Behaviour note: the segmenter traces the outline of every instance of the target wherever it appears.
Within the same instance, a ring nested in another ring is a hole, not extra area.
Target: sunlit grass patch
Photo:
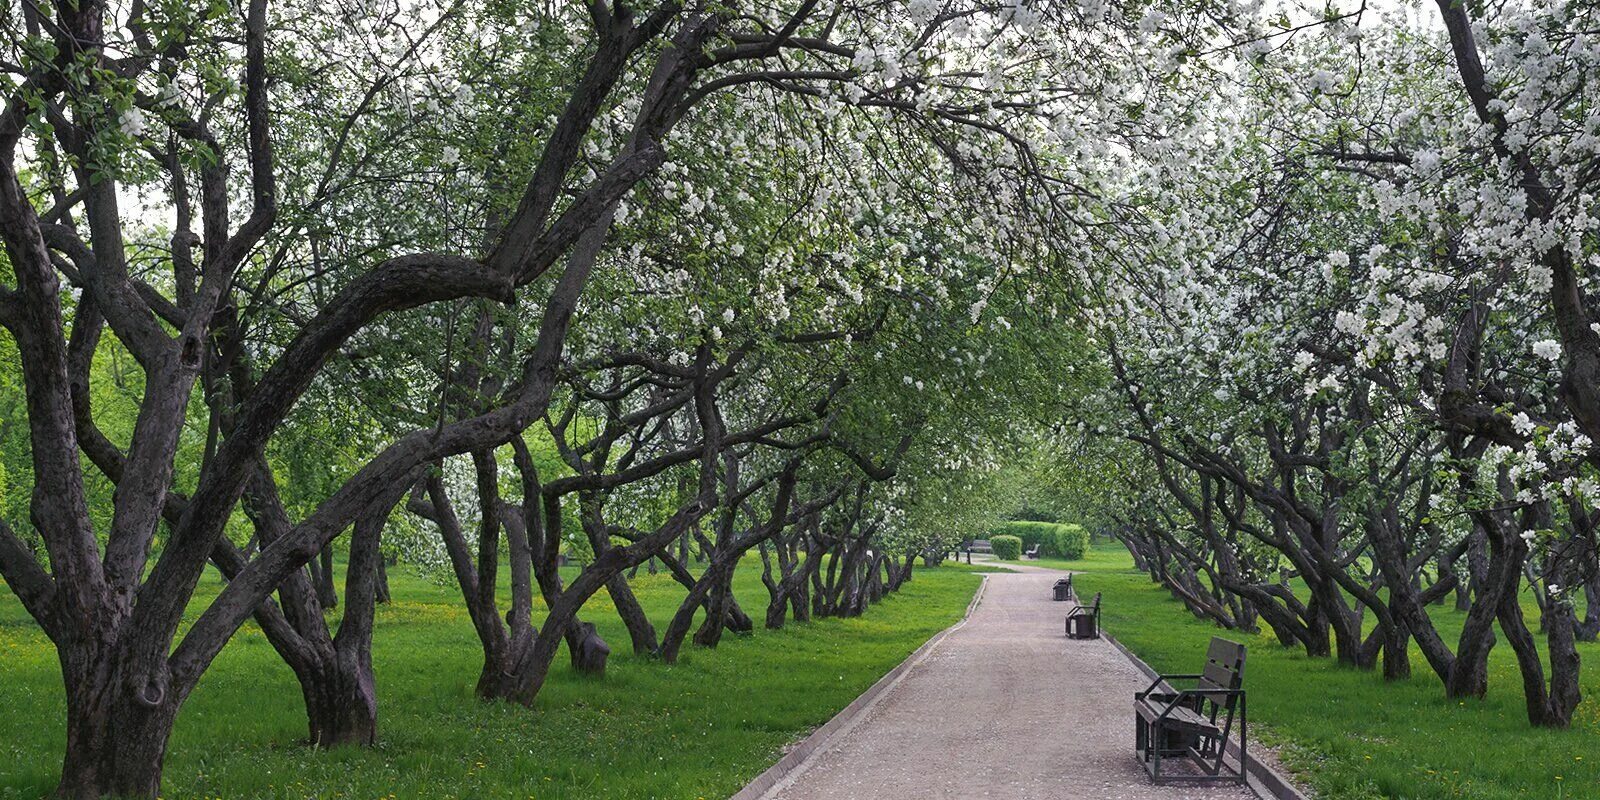
[[[1414,646],[1411,679],[1385,682],[1380,672],[1340,667],[1333,659],[1307,658],[1301,649],[1283,649],[1265,627],[1259,636],[1220,630],[1190,614],[1181,603],[1132,567],[1130,556],[1118,546],[1100,544],[1081,562],[1043,563],[1084,573],[1074,580],[1080,598],[1103,592],[1103,627],[1161,672],[1193,672],[1199,665],[1210,637],[1217,634],[1250,645],[1245,674],[1252,732],[1278,747],[1284,762],[1320,797],[1362,800],[1373,798],[1508,800],[1512,798],[1600,798],[1600,669],[1600,644],[1579,644],[1586,667],[1583,678],[1585,700],[1570,731],[1535,730],[1527,724],[1520,675],[1509,647],[1502,644],[1491,653],[1489,697],[1482,701],[1450,700]],[[1444,637],[1453,643],[1465,616],[1445,604],[1428,609]]]
[[[307,733],[298,683],[257,629],[249,624],[229,643],[183,709],[168,755],[163,795],[168,798],[680,798],[728,796],[774,761],[786,746],[829,718],[932,635],[960,618],[980,579],[971,570],[952,568],[918,569],[913,580],[858,619],[828,619],[745,636],[728,635],[714,652],[689,646],[674,667],[630,654],[627,635],[603,593],[583,611],[615,649],[606,677],[597,680],[572,673],[563,653],[534,708],[478,701],[473,695],[482,655],[456,590],[392,569],[393,603],[378,608],[373,658],[379,693],[380,742],[375,748],[315,751],[301,744]],[[54,790],[64,741],[62,692],[54,651],[11,594],[0,590],[0,798],[37,798]],[[640,574],[633,584],[658,629],[664,628],[685,592],[670,576]],[[767,597],[757,567],[736,572],[736,595],[760,625]],[[215,593],[215,580],[208,576],[197,603]]]

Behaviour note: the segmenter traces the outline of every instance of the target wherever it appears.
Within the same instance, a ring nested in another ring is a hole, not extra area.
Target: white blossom
[[[1533,343],[1531,349],[1534,355],[1551,362],[1555,362],[1561,359],[1562,349],[1559,343],[1550,339],[1545,339]]]

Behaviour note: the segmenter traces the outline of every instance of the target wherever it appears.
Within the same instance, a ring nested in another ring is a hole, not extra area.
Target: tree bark
[[[389,604],[392,598],[387,571],[387,558],[380,557],[377,564],[376,602],[382,604]]]
[[[1579,642],[1593,642],[1600,637],[1600,570],[1595,570],[1591,564],[1591,575],[1583,584],[1586,607],[1584,617],[1577,625],[1575,636]]]
[[[334,555],[332,542],[322,548],[319,554],[319,558],[314,562],[313,574],[318,603],[325,609],[331,609],[336,607],[338,603],[338,596],[334,580]]]
[[[95,800],[106,797],[155,797],[159,794],[165,751],[181,700],[170,695],[163,682],[139,679],[125,658],[112,657],[88,665],[77,659],[63,658],[63,671],[67,678],[67,742],[61,777],[54,796],[63,800]]]
[[[660,647],[657,641],[656,630],[633,593],[624,575],[619,573],[607,583],[607,589],[619,616],[629,632],[634,655],[654,657],[660,654]]]
[[[1516,536],[1507,527],[1511,522],[1496,519],[1493,511],[1474,515],[1474,547],[1481,545],[1480,556],[1473,556],[1469,547],[1469,558],[1481,558],[1481,570],[1472,603],[1468,610],[1456,650],[1456,658],[1446,679],[1446,696],[1452,698],[1484,698],[1488,688],[1488,658],[1495,644],[1494,623],[1500,615],[1504,597],[1514,596],[1520,577],[1526,547],[1509,542]]]
[[[1543,668],[1534,637],[1527,627],[1514,591],[1503,599],[1500,607],[1499,622],[1516,657],[1522,680],[1529,723],[1536,727],[1564,728],[1570,725],[1571,714],[1580,696],[1576,682],[1577,653],[1572,645],[1571,626],[1553,626],[1550,644],[1561,652],[1552,652],[1552,682],[1547,687]]]
[[[380,537],[389,510],[386,506],[380,514],[371,515],[358,522],[352,538],[346,585],[346,608],[342,624],[333,639],[333,654],[323,679],[314,684],[303,682],[312,744],[324,748],[345,745],[372,745],[377,737],[377,696],[371,660],[371,652],[379,569],[381,564]]]

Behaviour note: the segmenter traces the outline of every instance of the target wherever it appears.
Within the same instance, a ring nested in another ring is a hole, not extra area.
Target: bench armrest
[[[1142,691],[1135,693],[1135,698],[1139,699],[1153,691],[1162,681],[1162,677],[1158,676]]]
[[[1164,684],[1168,676],[1157,675],[1149,685],[1143,690],[1135,693],[1135,697],[1136,701],[1143,700]]]
[[[1246,690],[1242,689],[1189,689],[1181,690],[1172,695],[1163,695],[1161,704],[1150,703],[1151,708],[1159,708],[1160,712],[1154,721],[1165,720],[1176,708],[1185,707],[1185,701],[1194,697],[1209,697],[1217,695],[1230,696],[1244,696]],[[1135,697],[1140,700],[1144,700],[1150,693],[1148,689],[1140,696]],[[1157,684],[1162,679],[1157,678]]]
[[[1135,694],[1136,700],[1141,700],[1151,694],[1161,685],[1171,680],[1196,680],[1204,676],[1200,674],[1159,674],[1146,689]]]

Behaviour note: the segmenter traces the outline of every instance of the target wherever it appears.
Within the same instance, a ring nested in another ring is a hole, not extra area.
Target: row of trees
[[[1182,132],[1156,157],[1135,159],[1145,187],[1136,196],[1152,235],[1127,242],[1120,277],[1103,284],[1104,304],[1090,313],[1102,346],[1079,366],[1087,386],[1069,444],[1079,461],[1066,485],[1102,529],[1123,539],[1138,563],[1198,615],[1228,629],[1269,630],[1282,644],[1398,679],[1410,675],[1413,646],[1450,697],[1482,697],[1488,690],[1487,656],[1500,640],[1515,653],[1531,724],[1565,728],[1580,701],[1578,642],[1600,633],[1600,565],[1597,561],[1597,347],[1594,210],[1597,194],[1593,9],[1564,3],[1478,4],[1441,0],[1433,9],[1326,13],[1305,33],[1233,50],[1176,71],[1171,91],[1194,102],[1151,123]],[[1459,632],[1440,613],[1451,606],[1461,614]],[[1539,618],[1523,615],[1530,594]]]
[[[1121,133],[1095,115],[1100,88],[1152,43],[1133,12],[1070,4],[783,2],[385,2],[329,5],[291,0],[198,4],[75,0],[7,5],[0,13],[0,405],[0,576],[57,648],[65,690],[67,735],[59,797],[157,796],[167,740],[183,703],[238,627],[253,619],[301,682],[313,744],[371,743],[379,732],[370,643],[387,560],[395,551],[448,566],[483,648],[480,697],[533,703],[564,643],[577,669],[602,670],[609,647],[582,616],[589,598],[607,592],[638,651],[671,663],[688,643],[714,647],[725,631],[859,612],[910,578],[915,557],[940,553],[993,515],[982,502],[1018,421],[1039,418],[1037,386],[1054,374],[1048,332],[1060,306],[1012,279],[1054,259],[1087,259],[1099,225],[1090,148],[1061,144]],[[647,562],[666,568],[687,593],[666,629],[657,631],[634,598],[626,575]],[[732,594],[732,572],[756,552],[769,595],[763,610]],[[334,593],[334,541],[348,557],[343,598]],[[227,581],[212,600],[195,593],[210,568]],[[561,572],[562,552],[584,551],[582,569]]]
[[[291,0],[195,5],[77,0],[13,5],[0,12],[0,327],[0,576],[58,648],[68,707],[61,796],[157,795],[164,750],[181,705],[235,631],[253,618],[302,683],[313,741],[369,743],[378,732],[369,643],[387,549],[448,568],[484,649],[479,695],[532,703],[565,642],[578,669],[599,670],[609,647],[582,617],[588,598],[608,593],[636,651],[673,661],[688,642],[712,647],[726,631],[861,610],[910,577],[913,560],[987,528],[995,505],[1019,491],[996,474],[1008,460],[1036,468],[1039,433],[1065,445],[1063,497],[1038,499],[1113,531],[1196,612],[1232,628],[1267,626],[1286,644],[1405,676],[1411,641],[1453,695],[1481,695],[1496,627],[1517,654],[1534,723],[1566,725],[1578,701],[1575,641],[1597,627],[1573,602],[1593,585],[1600,339],[1594,303],[1594,9],[1543,1],[1388,12],[1327,8],[1305,17],[1247,4],[872,2],[649,3],[385,2],[333,7]],[[683,606],[660,631],[633,600],[627,573],[652,561],[685,586]],[[732,596],[732,571],[759,559],[769,596],[763,613]],[[1466,612],[1461,636],[1446,642],[1432,611],[1450,597]],[[332,594],[335,539],[348,555],[345,597]],[[228,580],[212,601],[194,595],[208,567]],[[1523,586],[1534,587],[1542,619],[1523,619]],[[557,569],[574,546],[588,555],[580,571]]]

